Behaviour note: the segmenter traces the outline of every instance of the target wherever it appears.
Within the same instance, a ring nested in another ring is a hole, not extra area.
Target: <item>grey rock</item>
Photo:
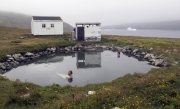
[[[106,46],[100,46],[104,49],[106,49],[108,47]]]
[[[8,59],[13,57],[10,55],[6,55],[7,60]]]
[[[19,52],[18,54],[14,54],[13,57],[15,60],[20,59],[18,58],[22,56]]]
[[[149,50],[153,50],[152,46]]]
[[[133,53],[137,53],[139,50],[138,49],[134,49],[133,52]]]
[[[155,62],[155,59],[149,59],[151,60],[147,60],[150,62]]]
[[[153,57],[151,56],[155,56],[153,54],[149,54],[149,53],[144,56],[145,59],[149,59]]]
[[[135,57],[140,58],[142,57],[138,54],[136,55],[135,56]]]
[[[154,59],[162,59],[162,58],[161,54],[160,56],[155,55],[157,56],[154,56]]]
[[[47,52],[51,51],[51,48],[46,48],[46,51],[49,51]]]
[[[27,59],[22,56],[18,58],[21,60],[19,61],[18,62],[26,60]]]
[[[56,51],[56,49],[57,48],[53,47],[52,46],[51,51]]]
[[[1,66],[1,68],[2,70],[6,70],[6,66]]]
[[[124,49],[120,47],[117,47],[118,52],[119,51],[122,51]]]
[[[155,61],[155,66],[161,66],[164,61],[165,60],[157,59]]]
[[[2,69],[2,68],[5,64],[4,63],[0,63],[0,69]]]
[[[144,52],[142,52],[141,55],[146,55],[146,53]]]
[[[11,62],[13,60],[9,60],[8,58],[7,62]]]
[[[26,57],[30,57],[35,55],[34,54],[29,52],[28,51],[25,55]]]
[[[72,50],[68,48],[70,47],[65,47],[65,49],[64,47],[65,51],[70,51]]]
[[[9,58],[9,60],[14,61],[14,58]]]

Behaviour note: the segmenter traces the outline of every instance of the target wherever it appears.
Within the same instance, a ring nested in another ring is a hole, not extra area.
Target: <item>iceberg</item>
[[[128,27],[127,30],[130,31],[135,31],[137,30],[130,27]]]

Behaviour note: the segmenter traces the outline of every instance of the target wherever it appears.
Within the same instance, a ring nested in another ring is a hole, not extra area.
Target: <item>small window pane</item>
[[[54,28],[54,24],[51,24],[51,28]]]
[[[46,24],[42,24],[42,28],[45,28],[46,26]]]

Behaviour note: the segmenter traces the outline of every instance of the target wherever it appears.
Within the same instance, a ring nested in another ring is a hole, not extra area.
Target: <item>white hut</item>
[[[56,16],[55,17],[53,16],[34,16],[32,17],[31,26],[31,33],[34,35],[62,35],[63,33],[63,22],[61,18]]]
[[[76,40],[79,41],[101,41],[101,23],[76,23]]]

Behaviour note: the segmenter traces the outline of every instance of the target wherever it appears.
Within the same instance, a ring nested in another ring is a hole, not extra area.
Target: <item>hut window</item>
[[[51,24],[51,28],[54,28],[54,24]]]
[[[42,24],[42,28],[45,28],[46,26],[46,24]]]

